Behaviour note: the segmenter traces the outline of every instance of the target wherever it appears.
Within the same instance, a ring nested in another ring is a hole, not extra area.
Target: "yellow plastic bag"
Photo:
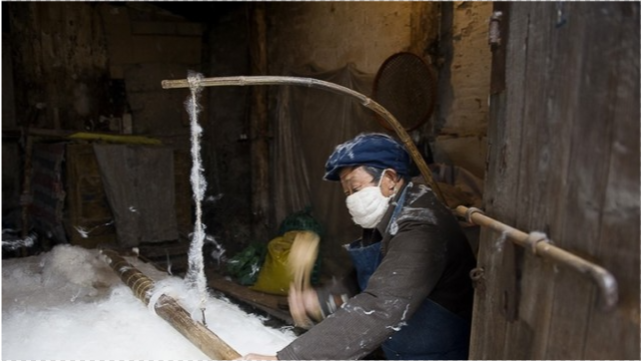
[[[294,279],[288,268],[288,257],[294,240],[299,231],[290,231],[281,236],[277,237],[271,240],[268,244],[266,257],[263,265],[260,271],[256,283],[250,289],[267,293],[279,295],[287,295],[290,284]]]

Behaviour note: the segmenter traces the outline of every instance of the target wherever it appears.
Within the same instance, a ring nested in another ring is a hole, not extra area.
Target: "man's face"
[[[360,166],[356,167],[345,167],[339,172],[342,187],[346,197],[368,186],[376,186],[371,175]],[[396,173],[393,169],[387,169],[383,175],[380,186],[382,194],[387,197],[395,193],[395,185],[402,185],[402,180],[398,179]]]
[[[341,184],[346,197],[360,190],[365,187],[370,186],[376,186],[373,183],[373,177],[368,173],[361,167],[346,167],[341,170],[340,173]]]

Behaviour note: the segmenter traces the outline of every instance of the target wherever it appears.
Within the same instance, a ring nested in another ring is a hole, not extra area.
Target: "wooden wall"
[[[526,232],[543,231],[559,246],[609,269],[618,281],[620,301],[615,311],[604,312],[599,309],[597,288],[591,281],[574,271],[541,259],[522,249],[516,249],[494,232],[482,230],[478,265],[486,271],[476,291],[470,358],[478,359],[639,359],[639,3],[536,3],[494,4],[509,15],[502,22],[502,44],[494,52],[489,140],[489,161],[486,182],[485,208],[487,215]]]
[[[268,241],[264,239],[254,239],[252,233],[252,178],[251,145],[247,137],[250,132],[251,92],[253,87],[211,87],[203,91],[202,99],[203,109],[202,119],[203,129],[202,153],[207,183],[207,196],[217,200],[205,202],[203,206],[203,219],[207,227],[207,232],[215,236],[217,240],[222,243],[227,251],[226,256],[232,256],[254,241]],[[207,77],[216,77],[246,75],[250,73],[251,65],[248,54],[250,44],[249,9],[244,5],[230,9],[215,21],[207,24],[203,41],[203,57],[202,72]]]
[[[108,57],[103,28],[95,7],[87,4],[67,2],[50,3],[24,2],[7,5],[11,30],[10,38],[13,68],[13,78],[15,83],[16,125],[21,126],[35,118],[36,109],[40,109],[47,116],[36,118],[31,126],[46,128],[84,130],[92,124],[96,124],[100,115],[109,115],[104,113],[108,106],[107,67]]]

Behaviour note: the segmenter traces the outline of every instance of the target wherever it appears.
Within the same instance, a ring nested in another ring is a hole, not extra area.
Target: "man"
[[[468,272],[475,267],[475,259],[467,240],[449,209],[441,203],[427,186],[410,182],[410,157],[402,145],[386,134],[363,134],[338,146],[327,161],[325,179],[331,181],[340,181],[346,196],[346,203],[354,222],[364,229],[360,239],[346,246],[354,265],[353,275],[323,289],[289,292],[290,310],[297,324],[307,324],[310,317],[321,321],[277,354],[278,359],[356,359],[364,357],[380,346],[388,359],[467,359],[473,291]],[[272,357],[250,354],[245,359],[276,359]]]

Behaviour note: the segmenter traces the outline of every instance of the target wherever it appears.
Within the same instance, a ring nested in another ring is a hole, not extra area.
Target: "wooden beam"
[[[166,295],[161,295],[154,307],[157,314],[171,325],[209,357],[216,360],[231,360],[240,358],[240,354],[233,349],[203,324],[192,319],[189,313],[176,301],[172,298]],[[150,279],[119,255],[116,251],[104,248],[101,252],[107,259],[110,266],[127,286],[131,288],[135,296],[141,300],[146,305],[148,304],[154,287],[154,281]]]
[[[219,274],[209,272],[207,277],[210,287],[219,291],[233,298],[257,308],[293,326],[294,322],[288,311],[282,310],[287,304],[287,298],[283,296],[271,295],[265,293],[254,291],[248,288],[227,280]]]

